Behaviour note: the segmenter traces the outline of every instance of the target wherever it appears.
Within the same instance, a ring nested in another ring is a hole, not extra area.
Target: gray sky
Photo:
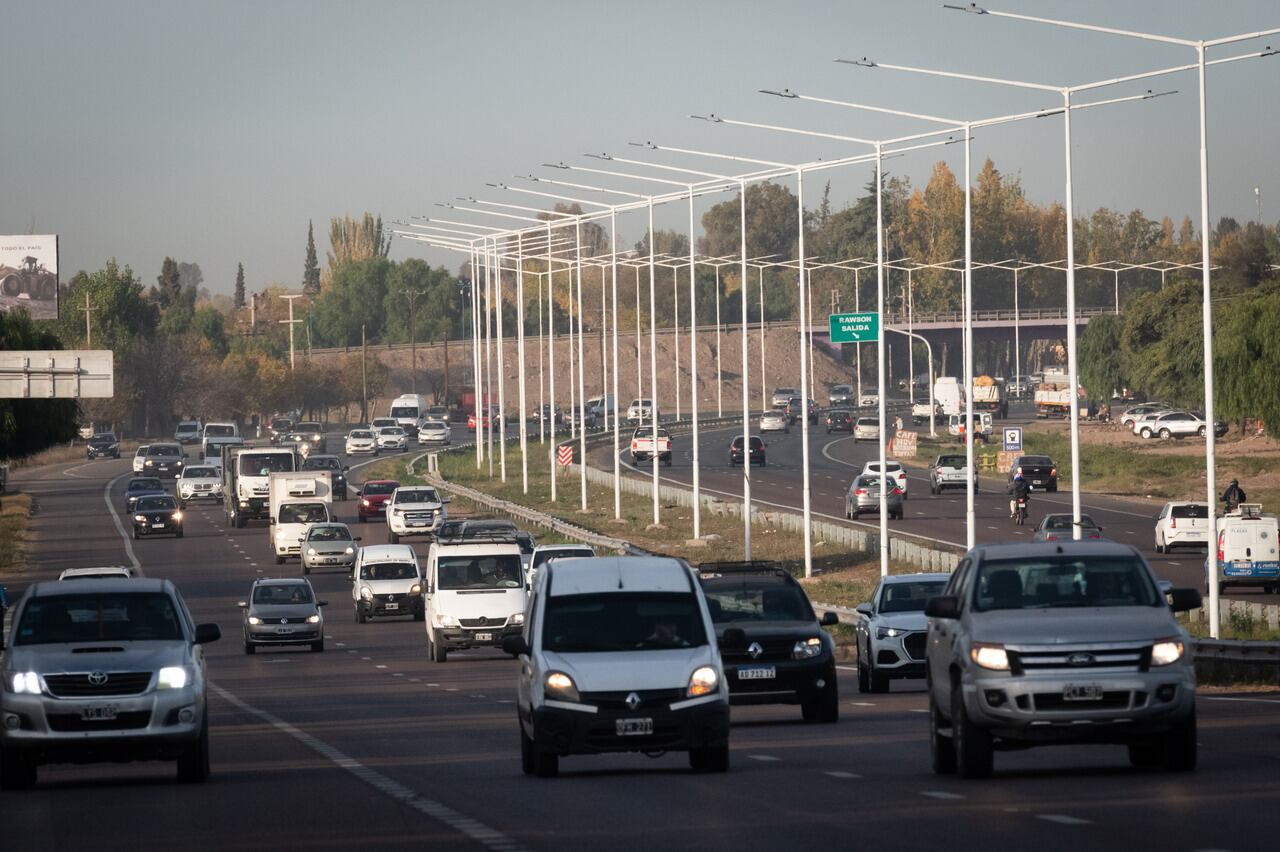
[[[834,57],[860,58],[1056,84],[1077,83],[1194,61],[1194,50],[950,12],[922,0],[571,2],[241,2],[0,0],[6,48],[0,52],[0,233],[60,233],[63,279],[115,256],[152,284],[165,254],[200,265],[211,290],[229,293],[239,261],[253,290],[275,281],[300,286],[308,218],[315,221],[322,263],[332,216],[369,210],[389,219],[444,212],[431,203],[463,195],[536,205],[483,184],[535,171],[543,161],[594,165],[583,152],[623,154],[632,140],[795,162],[857,153],[852,146],[692,121],[687,114],[714,112],[726,117],[880,138],[932,129],[921,123],[758,95],[756,89],[789,87],[798,92],[965,119],[1053,106],[1058,96],[835,64]],[[1076,210],[1141,208],[1149,217],[1198,215],[1196,81],[1193,73],[1108,91],[1107,95],[1177,88],[1178,96],[1078,113],[1073,120]],[[1209,70],[1211,217],[1255,218],[1255,185],[1261,188],[1265,221],[1279,221],[1280,56]],[[1275,0],[1075,0],[992,0],[990,8],[1208,39],[1280,26]],[[1050,118],[981,133],[973,143],[974,169],[989,155],[1003,172],[1021,174],[1029,196],[1039,203],[1063,198],[1062,119]],[[960,145],[892,160],[889,168],[923,186],[934,162],[944,157],[958,174],[963,167]],[[872,175],[868,167],[833,175],[832,200],[842,206]],[[724,163],[631,150],[629,154],[717,172]],[[687,207],[663,211],[659,227],[687,227]],[[1220,57],[1279,43],[1274,37],[1213,52]],[[619,222],[628,243],[640,237],[644,222],[633,216]],[[425,253],[412,244],[396,241],[393,257]],[[458,257],[433,251],[427,259],[456,268]],[[615,187],[641,191],[647,185],[614,181]],[[805,187],[816,203],[822,180]],[[472,222],[502,225],[504,221],[466,216]]]

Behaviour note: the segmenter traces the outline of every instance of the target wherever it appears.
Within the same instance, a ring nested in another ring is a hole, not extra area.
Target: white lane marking
[[[428,682],[427,685],[429,687],[438,687],[439,685],[438,683],[430,682]]]
[[[1125,530],[1126,534],[1131,535],[1135,535],[1137,534],[1135,531],[1129,530]]]
[[[850,702],[851,706],[866,707],[876,706],[874,702]]]
[[[1180,562],[1171,561],[1169,564],[1175,566],[1180,566],[1183,564]]]
[[[857,667],[853,666],[837,665],[835,668],[848,671],[857,671]]]
[[[1196,700],[1257,703],[1272,704],[1280,704],[1280,700],[1274,699],[1233,697],[1219,696],[1209,696],[1199,695]]]
[[[112,488],[119,480],[133,475],[131,471],[120,475],[108,481],[104,487],[103,496],[116,528],[123,542],[125,551],[136,573],[141,576],[146,576],[140,562],[133,550],[130,538],[126,532],[119,516],[110,498]]]
[[[209,684],[210,688],[222,698],[243,712],[254,716],[311,749],[338,767],[346,771],[393,799],[463,834],[469,838],[489,848],[515,851],[523,848],[517,841],[471,817],[465,815],[440,802],[423,797],[385,775],[369,768],[325,742],[297,728],[272,714],[254,707],[216,684]]]
[[[994,530],[998,531],[999,528],[995,526],[989,526],[986,528],[990,530]]]
[[[1084,819],[1073,817],[1067,815],[1051,814],[1037,814],[1035,818],[1061,825],[1083,825],[1092,824],[1091,820]]]
[[[88,462],[65,469],[60,473],[63,475],[70,476],[74,478],[82,478],[71,471],[79,470],[79,469],[90,466],[93,462]]]
[[[918,516],[922,516],[926,515],[926,513],[921,511],[917,511],[915,514]]]
[[[957,800],[967,798],[963,795],[946,791],[922,791],[919,795],[941,800]]]
[[[375,668],[382,669],[386,669],[388,665],[382,664],[375,664]]]
[[[844,771],[827,771],[823,773],[830,777],[841,779],[858,779],[862,777],[861,775]]]
[[[451,692],[457,692],[458,690],[459,689],[455,688],[449,687],[451,688],[446,688],[446,691]]]
[[[909,708],[907,712],[922,713],[927,713],[930,711],[926,708]]]
[[[763,762],[776,762],[780,761],[780,758],[770,755],[756,754],[758,755],[749,755],[749,758],[755,760]]]

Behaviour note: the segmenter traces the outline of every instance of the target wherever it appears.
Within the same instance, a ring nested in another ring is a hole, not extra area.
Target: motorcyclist
[[[1029,502],[1029,497],[1032,489],[1030,485],[1024,478],[1021,473],[1016,473],[1013,482],[1013,497],[1010,502],[1010,507],[1011,517],[1016,517],[1017,511],[1017,505],[1020,500]]]
[[[1238,480],[1232,479],[1229,485],[1223,494],[1221,498],[1227,507],[1227,511],[1232,511],[1238,508],[1239,504],[1246,500],[1246,495],[1239,485]]]

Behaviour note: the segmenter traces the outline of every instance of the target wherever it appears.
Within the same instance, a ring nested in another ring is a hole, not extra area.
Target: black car
[[[302,462],[301,470],[326,470],[331,472],[331,483],[333,491],[334,499],[344,501],[348,499],[348,494],[346,474],[348,469],[337,456],[311,454]]]
[[[139,496],[135,504],[131,515],[133,537],[135,540],[145,536],[163,534],[172,534],[179,538],[183,538],[183,513],[179,507],[176,498],[170,495],[152,495]]]
[[[286,434],[293,430],[294,426],[294,421],[288,417],[275,417],[270,421],[269,430],[269,436],[272,444],[278,444]]]
[[[159,478],[150,476],[146,477],[133,477],[127,484],[125,493],[126,505],[126,512],[132,513],[138,499],[144,496],[166,495],[167,493]]]
[[[1009,469],[1006,492],[1012,495],[1014,479],[1019,474],[1034,490],[1056,492],[1058,488],[1058,472],[1056,464],[1050,457],[1041,455],[1023,455],[1014,459]]]
[[[826,430],[828,434],[832,432],[853,432],[854,418],[852,412],[847,410],[832,410],[827,413],[826,418]]]
[[[750,463],[766,466],[766,456],[765,449],[768,445],[758,436],[750,436]],[[739,435],[732,439],[730,447],[730,466],[743,464],[743,437]]]
[[[99,458],[109,458],[120,459],[119,445],[117,436],[112,432],[96,433],[88,440],[86,448],[87,460],[93,460]]]
[[[819,621],[802,587],[788,571],[769,561],[701,563],[698,567],[701,584],[718,638],[731,704],[800,704],[805,722],[837,722],[839,713],[834,640],[821,626],[838,623],[836,613],[825,613]]]
[[[176,479],[181,475],[185,462],[185,454],[181,446],[176,443],[157,443],[148,446],[144,459],[143,470],[145,474]]]

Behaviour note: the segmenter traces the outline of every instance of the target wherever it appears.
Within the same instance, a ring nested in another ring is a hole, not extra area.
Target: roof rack
[[[724,561],[699,563],[696,567],[699,574],[706,576],[713,575],[752,573],[788,574],[790,573],[777,562],[769,560],[751,560],[747,561]]]
[[[1237,509],[1238,513],[1240,517],[1245,518],[1257,519],[1263,517],[1263,508],[1261,503],[1239,503]]]
[[[440,527],[436,535],[437,542],[443,543],[484,542],[518,543],[519,529],[494,527],[494,521],[504,524],[511,523],[495,519],[460,519],[453,521],[446,521]]]

